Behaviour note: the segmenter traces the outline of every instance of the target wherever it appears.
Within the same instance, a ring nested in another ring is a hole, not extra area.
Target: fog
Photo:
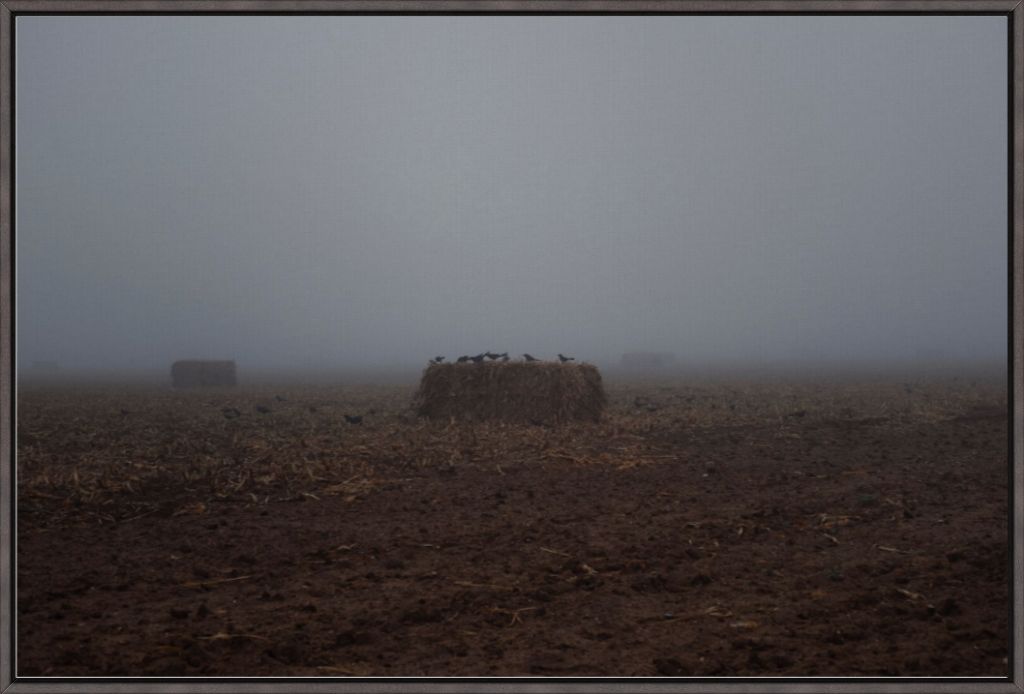
[[[629,351],[673,352],[683,364],[1006,359],[1007,339],[1007,31],[1004,17],[525,17],[20,17],[16,21],[16,346],[19,371],[42,359],[66,369],[163,369],[179,358],[232,358],[244,369],[403,366],[489,350],[553,358],[558,351],[602,365]]]

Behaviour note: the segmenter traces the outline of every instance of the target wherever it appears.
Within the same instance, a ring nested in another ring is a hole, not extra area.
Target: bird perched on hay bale
[[[564,363],[572,361],[576,360],[572,357],[567,357],[560,353],[558,353],[559,362]]]
[[[525,353],[523,356],[525,361],[528,362],[533,362],[540,361],[528,353]]]
[[[445,420],[479,421],[494,420],[521,423],[539,422],[557,424],[572,421],[598,421],[605,407],[606,399],[600,373],[592,364],[535,363],[491,361],[469,369],[455,364],[432,364],[425,369],[413,404],[421,416]]]

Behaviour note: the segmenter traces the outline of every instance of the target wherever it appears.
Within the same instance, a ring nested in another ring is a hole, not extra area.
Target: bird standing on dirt
[[[527,353],[523,355],[525,361],[530,362],[534,362],[539,361],[538,359]]]
[[[344,414],[344,419],[350,424],[362,424],[363,417],[359,415],[352,415]]]
[[[560,353],[558,355],[560,362],[565,363],[570,361],[574,361],[574,358],[565,356]]]

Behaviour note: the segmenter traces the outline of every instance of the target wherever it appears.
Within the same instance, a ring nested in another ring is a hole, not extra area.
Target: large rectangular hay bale
[[[171,369],[172,383],[175,388],[222,387],[236,386],[236,369],[235,362],[231,360],[181,360],[173,363]]]
[[[601,376],[597,368],[589,364],[567,364],[548,362],[496,362],[432,364],[424,372],[414,401],[419,415],[434,419],[454,419],[462,421],[483,421],[494,420],[510,422],[555,424],[571,421],[599,421],[606,403]]]

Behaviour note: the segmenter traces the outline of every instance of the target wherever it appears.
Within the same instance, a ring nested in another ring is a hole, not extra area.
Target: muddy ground
[[[951,379],[673,383],[609,381],[609,412],[602,423],[552,427],[422,421],[408,411],[412,386],[254,386],[225,391],[181,393],[155,386],[22,387],[18,398],[17,675],[605,676],[884,675],[1005,675],[1008,670],[1007,420],[1004,382]],[[347,424],[343,414],[362,414],[361,424]]]

